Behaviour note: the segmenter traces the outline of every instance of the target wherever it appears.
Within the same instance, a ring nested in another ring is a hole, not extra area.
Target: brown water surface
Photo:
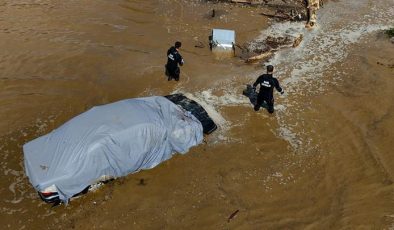
[[[259,9],[254,7],[239,7],[229,4],[213,4],[200,1],[162,0],[149,1],[127,0],[104,1],[6,0],[0,3],[0,152],[1,160],[0,195],[0,222],[4,229],[279,229],[387,229],[394,226],[393,181],[394,177],[392,147],[394,120],[393,112],[394,62],[394,47],[379,31],[390,22],[390,0],[377,2],[365,0],[330,3],[321,10],[321,25],[313,31],[305,31],[302,24],[284,24],[260,34],[271,22],[259,15]],[[207,142],[192,149],[187,155],[179,155],[151,170],[140,172],[117,180],[64,206],[52,208],[40,200],[24,174],[22,145],[29,140],[49,132],[74,116],[93,106],[127,98],[154,95],[165,95],[173,92],[183,92],[198,100],[210,110],[220,126],[218,130],[207,138]],[[261,65],[246,65],[238,58],[218,60],[209,51],[207,38],[212,28],[236,29],[237,43],[242,44],[258,37],[281,31],[297,34],[304,33],[304,41],[299,48],[278,53],[272,62],[287,94],[276,98],[276,114],[270,117],[266,111],[254,112],[247,98],[241,94],[245,84],[253,82],[262,71]],[[186,62],[181,71],[181,80],[168,82],[164,77],[165,52],[177,39],[183,42],[181,52]],[[216,18],[210,17],[212,9],[216,9]],[[227,218],[238,209],[232,220]],[[202,42],[206,48],[196,48]],[[144,179],[145,185],[140,185],[140,179]],[[360,23],[369,19],[370,23]]]

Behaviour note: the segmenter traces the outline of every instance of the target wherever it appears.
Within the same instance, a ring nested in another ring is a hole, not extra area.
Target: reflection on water
[[[262,71],[261,66],[245,66],[240,59],[213,55],[208,48],[207,36],[213,28],[236,29],[239,41],[247,41],[258,34],[265,23],[256,8],[236,8],[230,5],[172,0],[142,1],[96,1],[92,2],[43,0],[7,0],[0,4],[0,116],[1,190],[0,222],[8,228],[33,229],[48,226],[52,228],[78,228],[83,229],[95,227],[129,229],[132,223],[135,227],[156,228],[200,225],[215,228],[228,228],[227,217],[235,210],[241,210],[230,224],[242,228],[348,228],[361,226],[383,228],[393,225],[391,201],[394,159],[390,155],[393,119],[391,102],[394,96],[391,91],[393,70],[376,62],[393,63],[393,46],[377,36],[379,31],[393,24],[394,14],[391,1],[342,1],[326,4],[320,12],[321,23],[315,30],[307,31],[302,23],[274,24],[262,32],[259,40],[270,34],[304,34],[304,40],[298,48],[279,51],[271,62],[276,68],[276,73],[287,93],[283,96],[276,95],[276,116],[270,116],[264,111],[255,114],[248,98],[241,94],[245,86],[253,82]],[[173,159],[153,170],[140,173],[116,182],[65,207],[52,208],[40,201],[24,174],[22,146],[25,142],[51,131],[67,120],[93,106],[131,97],[168,94],[172,92],[182,92],[201,103],[221,127],[208,138],[208,144],[195,148],[187,155]],[[184,43],[181,52],[187,63],[181,69],[181,81],[177,83],[164,81],[165,52],[177,39]],[[214,19],[206,17],[213,7],[224,14]],[[134,180],[145,176],[148,185],[138,187]],[[205,48],[196,48],[195,44],[205,44]]]
[[[234,53],[235,52],[231,49],[226,50],[222,49],[213,49],[212,52],[216,59],[221,60],[225,60],[231,58],[235,56]]]

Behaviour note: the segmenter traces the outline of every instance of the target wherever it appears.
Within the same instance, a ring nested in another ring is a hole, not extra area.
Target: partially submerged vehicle
[[[209,36],[209,40],[210,50],[218,57],[231,57],[235,56],[235,31],[233,30],[219,29],[212,29],[211,35]]]
[[[58,204],[62,202],[67,203],[71,198],[87,192],[93,185],[143,170],[152,168],[171,157],[176,153],[184,154],[192,147],[201,143],[203,139],[203,134],[209,134],[218,128],[201,105],[181,94],[164,96],[157,96],[124,100],[105,105],[97,106],[73,118],[58,128],[47,134],[31,141],[23,145],[25,171],[30,181],[40,196],[45,202]]]

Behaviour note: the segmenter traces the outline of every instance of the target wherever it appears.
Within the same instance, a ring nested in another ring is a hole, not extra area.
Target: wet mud
[[[339,1],[326,3],[319,11],[319,25],[313,30],[306,30],[303,22],[280,22],[261,15],[259,7],[200,1],[162,0],[152,1],[105,1],[7,0],[0,4],[0,157],[0,195],[0,222],[3,229],[360,229],[391,229],[394,225],[393,193],[394,159],[391,154],[394,122],[393,108],[394,45],[380,33],[392,23],[391,1]],[[112,181],[99,189],[72,201],[69,205],[53,207],[41,201],[24,174],[22,145],[26,142],[51,131],[69,119],[93,106],[127,98],[182,92],[203,105],[220,128],[206,138],[206,142],[194,148],[186,155],[177,155],[155,168]],[[208,38],[211,28],[235,29],[238,44],[263,41],[269,36],[304,36],[300,45],[279,50],[269,61],[286,92],[283,96],[276,94],[275,115],[269,115],[264,109],[254,113],[252,102],[242,93],[264,70],[263,64],[245,65],[239,49],[235,58],[217,58],[209,51]],[[165,52],[177,40],[183,41],[181,52],[185,60],[179,82],[167,81],[164,74]]]

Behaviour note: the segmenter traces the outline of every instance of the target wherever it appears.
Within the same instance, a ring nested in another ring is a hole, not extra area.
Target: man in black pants
[[[178,63],[181,67],[184,63],[182,56],[179,54],[179,50],[181,46],[181,42],[177,41],[174,46],[171,47],[167,52],[167,56],[168,58],[166,66],[166,74],[168,77],[168,81],[174,79],[177,81],[179,81],[180,73],[180,68],[178,67]]]
[[[283,95],[284,91],[280,86],[278,80],[272,76],[274,68],[272,65],[268,65],[267,68],[267,74],[262,74],[264,75],[259,76],[255,83],[253,85],[253,89],[255,90],[257,85],[260,85],[259,94],[258,92],[257,102],[254,108],[255,111],[258,111],[264,101],[267,103],[268,107],[268,112],[273,114],[274,110],[274,105],[273,88],[275,87],[277,91]]]

